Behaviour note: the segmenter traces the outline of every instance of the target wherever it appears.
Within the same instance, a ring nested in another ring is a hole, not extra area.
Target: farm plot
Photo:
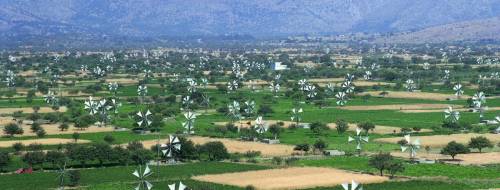
[[[249,151],[260,151],[262,156],[266,157],[281,156],[290,156],[294,151],[293,149],[294,147],[290,145],[276,144],[268,144],[257,142],[240,141],[236,140],[219,138],[197,137],[188,137],[196,144],[203,144],[209,142],[219,141],[222,142],[230,153],[245,153]],[[141,141],[145,147],[150,147],[157,144],[157,140],[150,140],[148,141]],[[164,142],[168,140],[162,140],[159,142]]]
[[[35,143],[43,145],[53,145],[70,143],[74,143],[74,140],[70,139],[54,138],[48,138],[44,139],[39,139],[21,140],[1,141],[0,142],[0,147],[7,148],[5,147],[10,147],[14,144],[17,143],[21,143],[27,146],[27,145]],[[90,141],[88,140],[78,140],[77,143],[90,143]]]
[[[482,136],[487,138],[491,141],[496,144],[496,143],[500,142],[500,134],[483,134],[470,133],[466,134],[461,134],[443,135],[425,136],[421,136],[415,137],[420,139],[422,146],[438,147],[442,147],[444,146],[451,141],[455,141],[464,144],[469,142],[472,137]],[[390,138],[381,138],[374,140],[378,142],[393,143],[397,143],[400,139],[401,141],[402,137],[394,137]]]
[[[324,186],[335,186],[348,181],[354,180],[363,184],[376,183],[380,183],[389,179],[384,177],[365,174],[355,173],[343,170],[330,168],[308,167],[291,167],[293,168],[275,169],[265,170],[233,173],[210,175],[195,176],[193,179],[200,181],[231,185],[240,187],[244,187],[251,185],[259,189],[265,190],[288,189],[300,189]]]
[[[361,111],[370,110],[398,110],[402,111],[407,110],[420,110],[437,109],[439,109],[435,111],[439,111],[441,112],[449,106],[451,106],[454,108],[459,108],[459,106],[454,105],[456,106],[445,104],[397,104],[393,105],[379,105],[359,106],[348,106],[340,107],[340,109],[351,110],[358,110],[356,111],[363,110]]]
[[[450,161],[450,163],[457,163],[463,165],[476,165],[495,164],[499,164],[500,162],[500,152],[490,152],[486,153],[478,153],[460,154],[455,157],[458,161]],[[432,153],[426,154],[428,153],[419,153],[421,154],[417,154],[417,158],[433,160],[443,160],[450,159],[450,156],[440,154]],[[410,157],[408,153],[398,152],[391,152],[391,155],[404,158],[408,158]]]
[[[382,97],[397,98],[419,99],[435,100],[439,100],[456,99],[456,96],[452,94],[433,93],[425,92],[414,92],[394,91],[388,91],[387,90],[388,94],[384,96],[380,95],[383,91],[368,91],[370,92],[361,93],[360,96],[362,96],[368,94],[372,96]],[[470,98],[470,96],[464,95],[460,98],[465,99]]]
[[[24,107],[22,108],[0,108],[0,114],[11,114],[14,112],[20,111],[24,113],[33,113],[34,111],[32,108],[28,107]],[[57,112],[54,110],[50,107],[40,107],[40,110],[39,108],[38,113],[48,113]],[[59,112],[66,112],[67,110],[68,109],[64,106],[62,106],[56,111]]]

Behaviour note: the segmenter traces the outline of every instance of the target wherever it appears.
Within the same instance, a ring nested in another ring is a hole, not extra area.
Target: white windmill
[[[252,116],[254,114],[256,105],[255,102],[256,101],[251,100],[253,101],[247,101],[245,102],[246,108],[244,110],[247,116]]]
[[[279,93],[280,88],[280,84],[273,82],[271,82],[269,88],[276,98],[278,91]]]
[[[186,122],[183,122],[182,125],[185,129],[185,133],[188,134],[194,134],[194,123],[196,118],[196,114],[190,111],[189,111],[185,113],[184,114],[185,119],[186,117]]]
[[[138,127],[145,129],[143,128],[149,128],[149,127],[152,123],[151,114],[152,116],[152,114],[149,109],[145,112],[138,111],[136,115],[139,117],[137,122],[135,123],[139,126]]]
[[[325,91],[326,95],[330,96],[334,96],[335,94],[335,85],[331,83],[328,83],[326,86]]]
[[[301,115],[300,115],[303,111],[303,109],[301,108],[293,108],[292,111],[291,121],[296,123],[297,127],[298,126],[301,120]]]
[[[429,70],[430,68],[430,64],[427,62],[426,61],[423,65],[423,69],[425,70]]]
[[[108,85],[108,90],[114,94],[116,97],[116,95],[118,88],[118,83],[116,82],[110,82]]]
[[[351,184],[347,183],[342,183],[341,186],[342,186],[344,190],[363,190],[362,186],[358,183],[353,180],[352,179]]]
[[[173,158],[175,152],[179,152],[181,149],[181,143],[178,137],[171,135],[169,135],[169,141],[167,144],[163,144],[161,145],[162,153],[168,158]]]
[[[185,96],[185,98],[184,96],[182,100],[182,104],[184,108],[184,109],[188,110],[194,102],[193,101],[190,97],[191,96]]]
[[[462,88],[462,85],[460,83],[456,84],[453,88],[454,92],[455,90],[455,94],[459,99],[460,97],[461,96],[462,96],[464,92]]]
[[[268,129],[268,127],[264,121],[262,117],[263,116],[258,116],[256,120],[255,121],[255,128],[257,132],[257,133],[261,134],[265,133]]]
[[[460,117],[460,113],[458,111],[454,111],[452,107],[450,106],[444,111],[445,113],[445,119],[449,119],[450,121],[455,123],[458,122],[458,121]]]
[[[344,90],[345,93],[349,94],[353,93],[355,88],[351,80],[345,80],[341,85],[341,86]]]
[[[187,187],[181,182],[180,181],[178,185],[174,184],[176,183],[168,185],[169,189],[170,190],[187,190]]]
[[[298,81],[298,83],[300,90],[304,91],[305,90],[307,89],[305,88],[307,84],[307,80],[306,79],[302,79]]]
[[[444,70],[444,74],[443,79],[445,80],[449,80],[450,76],[450,70]]]
[[[187,87],[187,91],[191,94],[195,92],[196,92],[197,86],[197,85],[196,81],[192,80],[190,81],[189,82],[189,83]]]
[[[232,102],[232,103],[228,105],[228,113],[230,117],[232,122],[236,121],[236,120],[240,121],[241,119],[240,109],[240,105],[239,102],[235,101]],[[238,131],[240,130],[238,127]]]
[[[406,80],[405,84],[405,88],[410,92],[413,92],[414,91],[416,87],[414,81],[411,79],[407,79],[409,80]]]
[[[112,98],[109,102],[111,107],[111,110],[114,111],[112,112],[116,114],[118,113],[118,109],[122,106],[122,103],[118,102],[116,99]]]
[[[231,91],[235,91],[237,90],[239,85],[237,80],[231,80],[233,81],[229,81],[227,85],[228,93],[233,92]]]
[[[307,96],[310,100],[311,99],[317,96],[316,87],[314,85],[306,85]]]
[[[371,80],[372,78],[372,72],[370,71],[365,71],[364,76],[363,76],[365,80]]]
[[[357,128],[356,131],[356,136],[353,137],[349,136],[348,138],[348,142],[356,141],[354,142],[358,145],[356,145],[356,149],[359,153],[359,155],[361,151],[361,147],[362,143],[368,143],[369,139],[369,137],[367,136],[361,136],[361,129]]]
[[[484,112],[488,109],[485,105],[486,103],[486,98],[484,93],[482,92],[478,92],[472,97],[474,106],[474,112],[479,112],[480,114],[480,121],[483,121],[484,116]]]
[[[336,95],[336,104],[340,106],[344,106],[347,102],[347,94],[344,92],[338,92]]]
[[[409,150],[410,155],[410,159],[414,159],[416,156],[417,152],[420,148],[420,140],[421,139],[417,138],[412,142],[410,138],[410,135],[406,135],[404,136],[406,143],[406,144],[401,146],[401,148],[402,152],[406,152],[404,151]]]
[[[84,109],[88,110],[90,115],[92,115],[96,114],[99,110],[99,103],[98,101],[94,101],[91,95],[89,98],[89,99],[84,102]]]
[[[139,170],[136,169],[132,174],[138,178],[138,184],[135,190],[151,190],[153,186],[146,178],[150,176],[153,172],[150,169],[148,165],[146,165],[144,172],[142,172],[142,168],[143,167],[139,166]]]

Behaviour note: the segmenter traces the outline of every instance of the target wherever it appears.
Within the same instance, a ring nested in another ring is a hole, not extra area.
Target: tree
[[[204,144],[199,147],[199,152],[200,152],[208,157],[208,160],[213,161],[218,161],[229,158],[229,153],[228,153],[226,148],[222,142],[218,141],[213,141],[215,142],[209,142]]]
[[[72,134],[72,138],[73,138],[75,142],[75,144],[80,137],[80,134],[76,132]]]
[[[38,132],[41,128],[42,129],[41,125],[37,122],[35,122],[30,126],[30,130],[34,133]]]
[[[63,123],[58,126],[58,127],[60,130],[61,131],[65,131],[69,129],[69,125],[67,123]]]
[[[405,168],[402,162],[393,162],[389,164],[389,166],[388,170],[391,176],[391,178],[394,178],[394,175],[399,172],[404,172]]]
[[[33,152],[28,152],[22,157],[22,161],[26,163],[32,167],[33,167],[36,165],[41,164],[43,163],[45,159],[45,155],[44,152],[40,151],[31,151]]]
[[[274,113],[274,112],[270,106],[268,105],[261,105],[258,110],[258,114],[261,114],[265,116],[269,114]]]
[[[310,149],[310,145],[306,143],[302,143],[304,144],[297,144],[294,148],[294,150],[308,152]]]
[[[336,124],[336,128],[338,133],[341,134],[342,134],[347,131],[348,127],[348,123],[344,120],[342,119],[340,119],[335,122]]]
[[[111,160],[113,160],[117,162],[122,165],[128,165],[128,164],[130,161],[130,152],[126,149],[120,146],[117,146],[113,148],[113,152],[111,156]]]
[[[493,143],[488,139],[482,136],[477,136],[479,137],[475,137],[471,138],[470,142],[468,143],[468,147],[470,148],[474,148],[478,149],[481,154],[483,148],[493,148]]]
[[[455,141],[451,141],[441,150],[441,154],[449,155],[451,156],[453,160],[455,160],[455,156],[459,154],[465,154],[469,152],[469,148],[468,150],[465,145],[458,143]]]
[[[358,123],[358,125],[357,126],[365,131],[365,132],[367,135],[370,130],[374,130],[375,129],[375,125],[371,122],[361,122],[363,123]]]
[[[46,162],[50,162],[54,168],[61,165],[65,162],[67,158],[65,154],[64,153],[59,151],[51,150],[52,151],[48,151],[45,156],[45,160]]]
[[[105,135],[104,139],[103,139],[106,143],[111,144],[115,141],[115,138],[110,134],[106,134],[108,135]]]
[[[94,158],[98,161],[100,166],[103,166],[104,162],[111,160],[110,157],[110,156],[112,153],[112,149],[110,145],[105,143],[96,143],[92,145],[92,146],[94,153]]]
[[[12,137],[17,134],[21,135],[22,134],[24,133],[24,130],[15,123],[10,123],[6,125],[3,130],[5,134],[10,135],[10,137]]]
[[[46,135],[46,131],[42,128],[40,128],[36,133],[37,137],[42,138]]]
[[[89,147],[85,145],[73,144],[68,144],[68,146],[66,146],[66,151],[65,153],[68,158],[76,162],[79,162],[82,167],[85,167],[87,162],[92,161],[94,158],[94,154],[93,156],[94,151]]]
[[[138,149],[130,151],[130,158],[134,163],[139,165],[143,165],[147,163],[154,158],[153,152],[152,152],[149,150],[142,148],[143,149]]]
[[[20,143],[21,142],[17,142],[13,144],[12,147],[15,151],[17,155],[18,153],[19,155],[20,151],[21,151],[25,148],[24,144]]]
[[[310,128],[312,132],[318,135],[320,134],[324,131],[330,130],[329,129],[329,128],[326,124],[319,122],[314,122],[310,124]]]
[[[4,168],[9,165],[10,161],[11,163],[11,158],[8,152],[6,151],[4,151],[0,150],[0,172],[3,172],[3,168]]]
[[[379,170],[380,174],[380,176],[383,176],[383,172],[384,170],[389,168],[394,158],[393,157],[390,153],[383,153],[381,152],[373,156],[369,159],[369,166],[373,167]]]
[[[327,142],[321,139],[319,139],[314,143],[313,147],[314,145],[314,149],[321,151],[322,151],[328,147],[328,144],[326,143]]]
[[[181,150],[177,152],[175,150],[174,153],[174,157],[175,157],[182,160],[192,160],[197,159],[199,158],[197,152],[197,150],[194,143],[190,140],[186,138],[182,137],[179,137],[179,139],[181,146]]]
[[[87,128],[92,124],[95,123],[95,119],[92,116],[88,115],[78,117],[75,121],[75,125],[74,126],[79,129],[83,130]]]
[[[283,128],[276,124],[272,124],[269,128],[269,132],[273,134],[275,140],[276,139],[277,139],[282,131],[283,131]]]
[[[78,170],[70,170],[69,173],[69,179],[70,177],[69,182],[70,180],[69,186],[74,187],[79,185],[80,179],[81,178],[80,175],[80,171]]]

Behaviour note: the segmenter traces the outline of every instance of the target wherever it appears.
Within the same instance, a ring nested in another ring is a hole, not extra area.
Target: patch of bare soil
[[[461,134],[441,135],[425,136],[411,137],[414,138],[419,138],[421,143],[422,147],[426,146],[435,147],[441,147],[446,146],[449,142],[454,141],[464,144],[468,143],[472,137],[475,137],[482,136],[487,138],[495,144],[497,144],[500,140],[500,134],[483,134],[470,133],[466,134]],[[375,141],[379,142],[392,143],[396,143],[400,140],[404,138],[401,137],[394,137],[390,138],[383,138],[375,139]]]
[[[294,151],[293,149],[294,147],[290,145],[276,144],[267,144],[259,142],[240,141],[231,139],[218,138],[198,137],[190,137],[188,138],[196,144],[204,144],[210,142],[218,141],[222,142],[230,153],[245,153],[249,151],[261,151],[261,156],[265,157],[282,156],[290,156]],[[157,144],[157,140],[149,140],[147,141],[141,141],[144,146],[148,148],[152,146]],[[168,141],[165,139],[160,141],[162,143]]]
[[[387,90],[388,94],[384,96],[379,95],[383,91],[368,91],[370,92],[365,92],[360,94],[361,96],[364,95],[368,94],[372,96],[382,97],[397,98],[419,99],[436,100],[441,100],[454,99],[458,98],[455,95],[451,94],[434,93],[424,92],[416,92],[396,91],[388,91]],[[465,99],[470,98],[470,96],[464,95],[460,97],[462,98],[460,99]]]
[[[38,144],[45,145],[54,145],[61,144],[72,143],[75,141],[72,139],[52,138],[48,138],[44,139],[38,139],[22,140],[2,141],[0,141],[0,147],[6,148],[4,147],[10,147],[14,144],[19,142],[27,146],[28,145],[36,143]],[[86,140],[78,140],[77,143],[90,143],[90,141]]]
[[[12,113],[17,111],[21,111],[24,113],[33,113],[34,111],[32,108],[28,107],[25,107],[21,108],[0,108],[0,114],[12,114]],[[57,112],[51,108],[51,107],[40,107],[38,113],[48,113]],[[64,106],[62,106],[56,111],[59,112],[66,112],[67,110],[68,109]]]
[[[209,175],[196,176],[192,178],[199,181],[244,187],[251,185],[261,190],[301,189],[324,186],[333,186],[354,180],[363,184],[375,183],[379,183],[389,180],[385,177],[356,173],[343,170],[330,168],[308,167],[291,167],[293,168],[275,169],[232,173]]]

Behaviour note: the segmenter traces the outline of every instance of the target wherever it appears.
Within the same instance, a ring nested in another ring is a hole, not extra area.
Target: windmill
[[[210,107],[210,96],[208,94],[204,93],[202,95],[202,104],[205,108],[205,113],[208,112],[208,108]]]
[[[444,74],[443,79],[445,80],[449,80],[450,76],[450,70],[444,70]]]
[[[345,80],[341,85],[342,88],[344,89],[345,93],[349,94],[353,93],[355,88],[351,80]]]
[[[256,89],[255,82],[253,80],[249,80],[248,83],[248,87],[253,93]]]
[[[344,106],[347,102],[347,96],[345,92],[338,92],[336,95],[336,100],[337,98],[336,104],[342,106]]]
[[[136,169],[132,174],[138,178],[138,184],[135,190],[151,190],[153,186],[146,178],[150,176],[152,173],[152,172],[147,164],[144,172],[142,172],[142,168],[143,167],[139,166],[139,170]]]
[[[90,96],[89,99],[84,102],[84,109],[88,110],[90,115],[93,115],[97,113],[98,112],[98,108],[99,106],[98,102],[93,100],[92,96]]]
[[[244,110],[247,116],[252,116],[254,114],[256,105],[255,102],[256,101],[251,100],[253,101],[247,101],[245,102],[246,108]]]
[[[255,126],[257,133],[261,134],[265,133],[268,129],[268,128],[262,117],[263,116],[258,116],[256,120],[255,121]]]
[[[325,91],[326,95],[330,96],[334,96],[335,90],[335,85],[331,83],[328,83],[326,86]]]
[[[233,91],[236,91],[237,90],[239,85],[238,82],[239,81],[234,80],[229,82],[228,82],[227,86],[228,92],[229,93]]]
[[[185,96],[185,98],[184,96],[182,100],[182,104],[184,108],[184,109],[189,110],[189,109],[191,106],[192,103],[193,105],[193,100],[191,100],[190,96]]]
[[[141,128],[149,128],[152,122],[151,118],[150,118],[152,114],[149,109],[145,112],[138,111],[136,115],[140,118],[137,118],[140,120],[135,123]]]
[[[361,136],[361,129],[357,128],[356,131],[356,136],[353,137],[349,136],[348,138],[348,142],[350,142],[355,141],[357,145],[356,144],[356,149],[360,155],[361,151],[361,147],[362,143],[368,143],[369,139],[369,137],[367,136]]]
[[[270,82],[270,84],[269,88],[276,98],[278,91],[279,93],[280,88],[280,84],[274,82]]]
[[[169,189],[170,190],[187,190],[187,187],[181,182],[180,181],[178,185],[174,184],[176,183],[168,185]]]
[[[480,114],[480,121],[483,121],[484,115],[484,113],[488,108],[485,106],[486,100],[485,94],[482,92],[478,92],[472,97],[474,106],[474,112],[479,112]]]
[[[118,113],[118,109],[122,106],[122,103],[119,103],[116,99],[112,98],[109,102],[110,102],[111,110],[113,110],[113,113],[117,114]]]
[[[189,83],[187,87],[187,91],[191,94],[194,94],[192,93],[196,92],[197,85],[196,81],[192,80],[190,81],[189,82]]]
[[[401,146],[401,148],[402,152],[406,152],[404,151],[409,150],[410,154],[410,159],[412,159],[413,160],[416,156],[417,151],[420,149],[420,140],[418,138],[411,142],[410,135],[405,135],[404,137],[406,141],[406,145]]]
[[[301,116],[300,115],[303,111],[303,109],[301,108],[293,108],[292,111],[291,121],[294,122],[296,122],[297,127],[298,126],[301,120]]]
[[[460,83],[456,84],[453,88],[454,92],[455,90],[455,94],[459,99],[462,94],[463,96],[464,90],[463,92],[462,85]]]
[[[365,71],[365,72],[364,76],[363,76],[365,80],[371,80],[372,76],[372,72],[370,71]]]
[[[57,97],[56,97],[54,92],[49,90],[47,94],[44,97],[44,99],[46,103],[51,105],[52,106],[56,106],[58,104],[58,100]]]
[[[13,73],[10,69],[9,71],[8,69],[7,74],[6,80],[5,78],[8,87],[14,87],[15,85],[15,76],[14,71]]]
[[[350,185],[349,187],[349,183],[342,183],[341,185],[343,188],[345,190],[363,190],[362,186],[360,186],[360,184],[356,182],[353,180],[352,180]],[[349,188],[350,186],[350,189]]]
[[[314,85],[308,85],[305,87],[307,92],[307,97],[310,99],[314,98],[317,95],[316,88]]]
[[[426,61],[423,65],[423,69],[425,70],[429,70],[430,68],[430,64],[427,62]]]
[[[146,85],[142,84],[143,85],[139,85],[137,91],[138,95],[142,98],[140,100],[142,104],[143,100],[144,102],[144,97],[147,95],[148,91],[148,89]]]
[[[406,79],[405,85],[405,89],[406,87],[407,91],[412,92],[414,91],[416,87],[415,88],[415,84],[413,80],[412,79],[408,79],[407,81]]]
[[[175,152],[179,152],[181,149],[181,142],[180,142],[178,137],[170,135],[169,136],[169,142],[166,144],[162,144],[161,147],[163,155],[164,155],[168,158],[172,158],[173,160],[174,154]]]
[[[193,131],[194,125],[194,124],[196,117],[195,113],[189,111],[185,113],[184,112],[185,119],[186,117],[186,122],[183,122],[182,125],[185,129],[186,130],[185,133],[188,134],[194,134],[194,129]]]
[[[450,106],[444,111],[445,113],[445,119],[449,119],[450,121],[454,123],[458,122],[458,121],[460,117],[460,113],[458,111],[454,111],[452,107]]]
[[[307,84],[307,80],[306,79],[302,79],[298,81],[298,83],[300,90],[304,90],[302,91],[307,90],[305,88]]]
[[[111,84],[111,81],[108,85],[108,87],[109,91],[113,93],[114,95],[115,97],[118,89],[118,83],[116,82],[112,82]]]
[[[64,163],[61,168],[61,166],[59,166],[59,170],[57,172],[58,176],[57,174],[57,179],[59,182],[59,188],[60,190],[64,190],[65,185],[64,184],[64,180],[68,174],[67,175],[66,164],[67,164],[65,160]]]

